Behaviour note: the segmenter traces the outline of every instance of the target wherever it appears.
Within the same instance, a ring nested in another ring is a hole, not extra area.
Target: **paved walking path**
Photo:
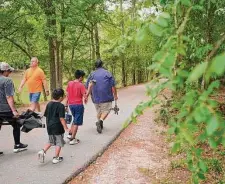
[[[148,100],[145,94],[145,85],[138,85],[121,89],[118,92],[119,96],[118,105],[120,109],[119,115],[114,115],[112,112],[104,123],[104,129],[102,134],[97,134],[95,125],[96,119],[96,114],[94,106],[90,101],[85,107],[84,125],[79,129],[77,137],[81,140],[80,144],[72,145],[67,144],[62,150],[62,156],[64,157],[64,161],[58,164],[52,164],[52,158],[54,154],[54,148],[51,148],[48,152],[44,164],[39,163],[37,159],[37,152],[43,147],[47,140],[47,134],[46,129],[35,129],[28,133],[22,133],[21,138],[21,142],[29,144],[28,150],[20,153],[13,153],[13,147],[12,126],[3,126],[0,132],[0,151],[4,151],[4,155],[0,157],[0,183],[5,184],[61,184],[70,176],[77,171],[82,168],[97,154],[102,151],[113,138],[121,131],[123,123],[127,120],[136,106],[142,101]]]

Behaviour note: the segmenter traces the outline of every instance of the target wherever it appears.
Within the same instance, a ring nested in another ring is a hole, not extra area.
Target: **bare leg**
[[[35,111],[37,107],[37,105],[39,103],[36,102],[31,102],[30,110]]]
[[[37,102],[37,106],[36,107],[38,112],[41,112],[40,104],[41,103]]]
[[[43,149],[46,154],[47,150],[51,147],[51,143],[50,145],[49,143],[45,145],[44,149]]]
[[[55,157],[59,157],[60,151],[61,151],[61,147],[57,146],[55,146]]]
[[[103,121],[106,119],[109,113],[103,113],[101,114],[99,119]]]
[[[76,136],[77,130],[78,130],[78,126],[76,125],[74,125],[72,131],[72,138],[73,140]]]
[[[69,134],[73,135],[72,134],[74,128],[74,124],[72,123],[69,133]]]

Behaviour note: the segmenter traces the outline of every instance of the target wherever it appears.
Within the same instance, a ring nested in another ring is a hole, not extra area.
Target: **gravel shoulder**
[[[108,184],[106,183],[115,184],[128,184],[169,183],[189,183],[188,178],[190,176],[188,171],[176,164],[178,162],[178,158],[169,154],[169,145],[166,134],[166,127],[155,123],[154,120],[156,115],[153,109],[148,109],[138,118],[137,123],[131,123],[109,147],[102,155],[83,172],[70,181],[69,184]]]

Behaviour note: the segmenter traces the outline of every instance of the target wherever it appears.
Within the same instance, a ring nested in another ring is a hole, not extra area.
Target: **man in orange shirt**
[[[26,70],[23,80],[22,80],[20,85],[18,91],[21,92],[23,87],[26,82],[28,89],[28,90],[30,94],[29,96],[31,104],[30,110],[35,111],[36,109],[40,112],[40,108],[39,101],[41,93],[43,90],[43,85],[47,96],[49,95],[48,85],[47,84],[46,77],[42,69],[38,67],[38,64],[39,62],[37,57],[32,57],[31,59],[30,68]]]

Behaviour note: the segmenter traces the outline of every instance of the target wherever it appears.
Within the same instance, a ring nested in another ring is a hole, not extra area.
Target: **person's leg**
[[[76,135],[78,130],[78,127],[82,125],[83,123],[84,107],[83,105],[79,104],[80,105],[76,105],[74,106],[75,110],[73,112],[73,123],[74,125],[72,134],[72,138],[70,142],[71,145],[79,143],[79,139],[76,139]]]
[[[16,122],[12,122],[11,126],[13,127],[13,133],[14,141],[15,145],[19,145],[20,143],[20,127]]]
[[[41,112],[40,104],[41,103],[37,102],[36,107],[38,112]]]
[[[61,149],[61,147],[59,146],[55,146],[55,156],[56,158],[59,157]]]
[[[64,146],[65,142],[63,138],[64,135],[63,134],[61,135],[56,135],[54,136],[55,140],[55,158],[54,156],[52,161],[54,165],[55,164],[56,164],[62,161],[63,161],[63,157],[61,157],[59,156],[61,151],[61,148]]]
[[[72,139],[75,139],[78,128],[78,125],[74,124],[73,127],[72,135]]]
[[[45,153],[46,153],[51,146],[50,142],[49,144],[48,142],[44,147],[43,149]]]
[[[37,93],[30,93],[30,99],[31,105],[30,106],[30,110],[35,111],[37,109],[39,113],[40,111],[40,106],[39,102],[41,93],[39,92]]]
[[[102,133],[103,126],[103,122],[107,117],[110,112],[110,111],[112,107],[112,102],[106,102],[108,103],[103,103],[99,104],[98,112],[99,116],[98,122],[96,122],[97,130],[98,133]]]
[[[46,153],[51,146],[54,145],[55,145],[55,139],[53,135],[49,135],[49,139],[47,144],[45,144],[44,148],[39,151],[38,154],[38,158],[41,163],[44,163]]]

